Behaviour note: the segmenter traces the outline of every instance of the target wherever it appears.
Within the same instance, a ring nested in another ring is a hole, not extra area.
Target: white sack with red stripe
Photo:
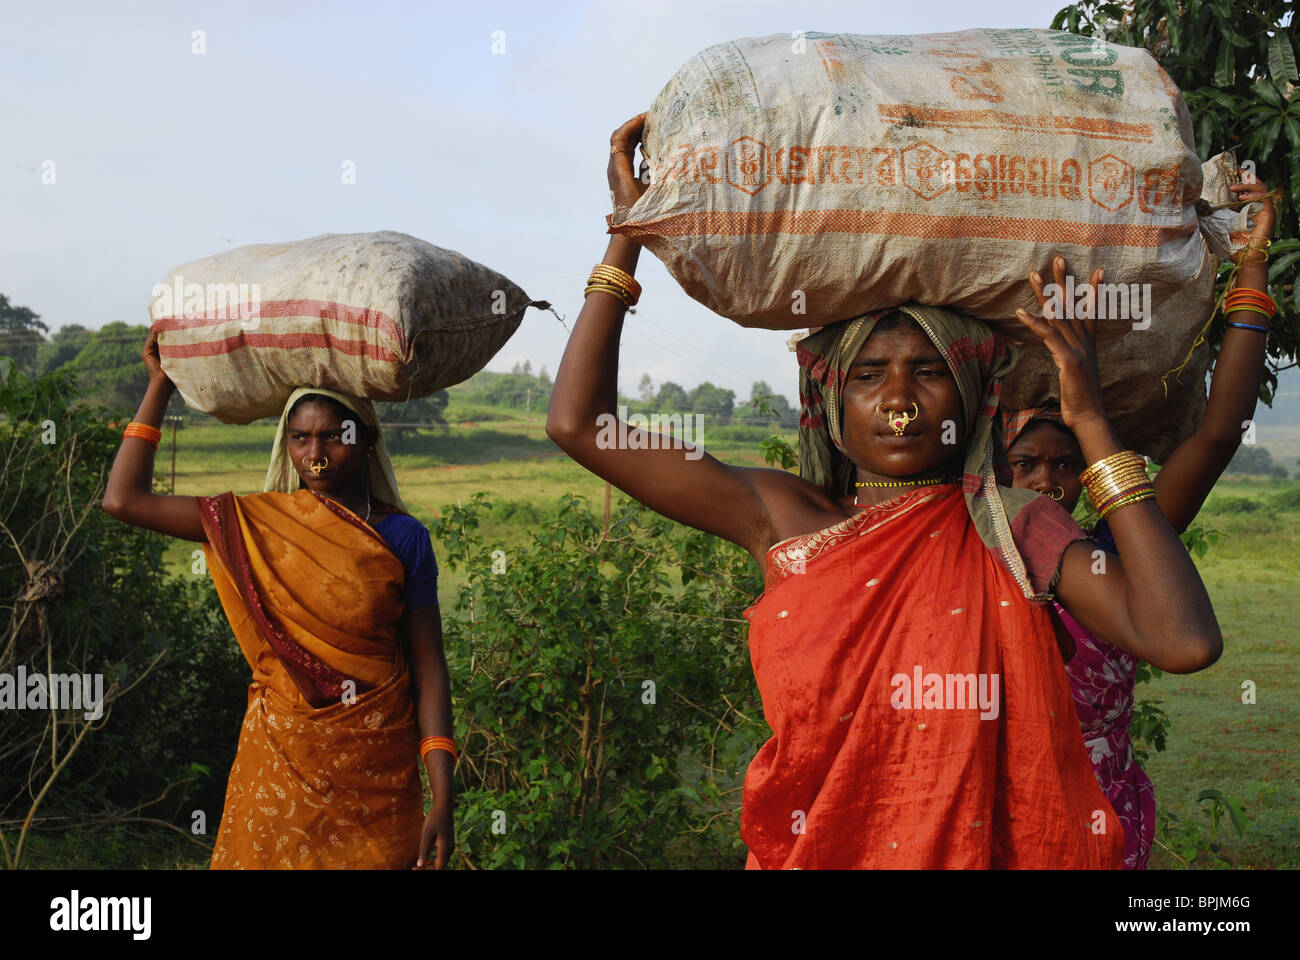
[[[246,246],[176,267],[152,293],[150,310],[163,368],[189,406],[234,424],[280,414],[290,393],[299,386],[322,386],[372,400],[397,401],[425,396],[466,379],[484,367],[516,330],[528,306],[546,307],[500,274],[459,254],[401,233],[386,231],[362,234],[327,234],[300,241]]]
[[[690,296],[740,325],[787,330],[820,325],[909,301],[948,306],[1020,333],[1015,307],[1039,311],[1025,275],[1061,253],[1080,284],[1100,265],[1108,281],[1148,296],[1136,308],[1113,297],[1113,313],[1098,325],[1107,409],[1128,428],[1126,440],[1153,455],[1167,453],[1201,416],[1206,352],[1202,347],[1165,396],[1159,376],[1182,361],[1209,312],[1215,264],[1200,234],[1195,206],[1203,182],[1188,113],[1178,90],[1148,52],[1052,30],[978,30],[911,36],[869,36],[810,32],[739,40],[710,47],[686,63],[659,93],[646,118],[643,149],[650,163],[650,186],[637,203],[610,216],[611,231],[635,238],[658,256]],[[1008,384],[1003,401],[1015,407],[1042,401],[1056,389],[1055,371],[1044,351],[1033,351]]]

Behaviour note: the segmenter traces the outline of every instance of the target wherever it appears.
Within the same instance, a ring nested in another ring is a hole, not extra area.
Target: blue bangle
[[[1231,321],[1227,321],[1227,326],[1253,330],[1261,332],[1268,333],[1269,329],[1268,327],[1245,323]]]

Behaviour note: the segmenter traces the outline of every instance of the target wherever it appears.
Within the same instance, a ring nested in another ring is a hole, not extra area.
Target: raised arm
[[[1257,402],[1266,353],[1267,332],[1228,326],[1213,370],[1205,418],[1196,432],[1176,449],[1154,479],[1158,502],[1173,528],[1180,533],[1189,526],[1242,442],[1243,423],[1252,416]],[[1276,215],[1270,193],[1262,183],[1234,185],[1231,189],[1243,200],[1258,200],[1262,206],[1252,230],[1253,238],[1270,239]],[[1267,292],[1268,272],[1266,260],[1244,253],[1235,280],[1235,287]],[[1238,310],[1228,315],[1229,321],[1267,327],[1270,319],[1256,312]]]
[[[1091,546],[1072,544],[1064,554],[1056,597],[1085,629],[1165,671],[1188,674],[1213,664],[1222,653],[1222,637],[1210,600],[1192,559],[1154,498],[1120,507],[1107,517],[1122,559],[1108,555],[1096,563]],[[1091,315],[1064,320],[1054,318],[1043,294],[1041,281],[1036,274],[1030,278],[1047,318],[1038,319],[1018,310],[1020,321],[1042,340],[1051,353],[1059,372],[1062,420],[1075,434],[1086,462],[1092,464],[1123,449],[1103,410],[1095,349],[1095,321]],[[1064,261],[1058,257],[1053,265],[1057,284],[1064,286]],[[1103,275],[1099,269],[1091,277],[1090,307],[1095,301],[1095,290]]]
[[[759,558],[775,539],[769,504],[775,499],[800,497],[801,480],[783,471],[729,466],[698,449],[649,448],[649,433],[617,420],[617,378],[620,335],[624,319],[625,304],[613,294],[595,291],[586,298],[556,374],[546,426],[548,436],[576,461],[660,514],[737,543]],[[644,189],[632,172],[632,149],[638,141],[644,121],[644,113],[620,127],[611,138],[609,181],[617,203],[631,205]],[[640,249],[633,240],[617,235],[610,240],[603,263],[634,273]]]
[[[152,493],[155,448],[149,441],[138,437],[124,437],[110,473],[103,501],[103,509],[112,516],[124,522],[190,541],[203,542],[206,538],[201,521],[197,499],[193,496],[169,496]],[[175,387],[160,366],[156,333],[151,332],[143,350],[143,356],[150,375],[149,385],[134,421],[160,428],[166,407]]]

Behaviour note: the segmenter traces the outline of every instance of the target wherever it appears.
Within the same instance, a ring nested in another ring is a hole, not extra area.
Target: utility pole
[[[175,494],[176,452],[176,431],[181,418],[178,416],[170,416],[166,418],[171,424],[171,485],[170,490],[171,494]]]

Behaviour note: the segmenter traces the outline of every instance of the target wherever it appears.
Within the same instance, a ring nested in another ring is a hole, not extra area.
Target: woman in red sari
[[[1218,659],[1222,641],[1207,595],[1185,550],[1153,504],[1137,501],[1115,512],[1114,528],[1127,559],[1094,576],[1083,531],[1051,500],[997,484],[993,425],[1002,377],[1015,360],[1015,348],[980,324],[945,310],[912,305],[830,325],[800,343],[800,473],[726,466],[707,454],[638,442],[610,445],[606,418],[614,416],[619,334],[639,250],[629,237],[612,238],[557,372],[547,431],[574,459],[658,512],[746,547],[765,572],[767,591],[748,612],[752,660],[772,735],[746,775],[741,828],[751,867],[1119,867],[1124,839],[1083,750],[1046,601],[1054,595],[1079,621],[1172,672],[1197,671]],[[1063,410],[1091,463],[1122,452],[1090,380],[1091,331],[1070,323],[1029,319],[1025,324],[1051,350],[1061,373]],[[609,178],[616,205],[632,204],[644,189],[632,172],[631,158],[645,115],[623,125],[612,138]]]
[[[263,494],[165,497],[151,492],[157,430],[174,386],[161,367],[155,333],[150,335],[143,353],[151,384],[116,457],[102,506],[125,522],[202,544],[221,603],[252,672],[247,708],[213,852],[213,868],[442,868],[453,850],[451,708],[436,592],[436,569],[425,528],[405,512],[371,404],[321,388],[299,388],[288,398],[281,417]],[[425,817],[417,763],[423,748],[434,800]]]

